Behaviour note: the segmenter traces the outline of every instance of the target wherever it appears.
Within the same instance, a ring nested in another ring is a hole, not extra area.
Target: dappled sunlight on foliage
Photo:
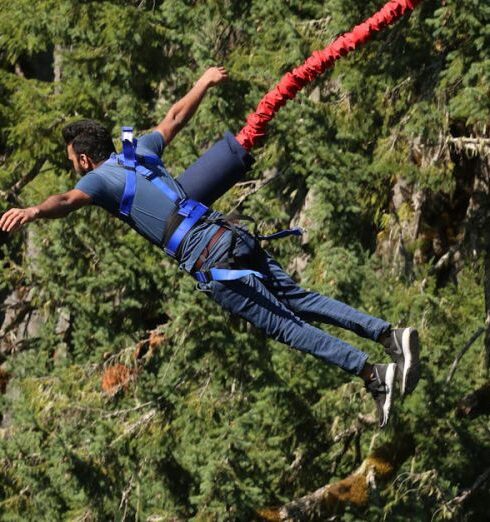
[[[413,394],[402,400],[397,395],[388,429],[378,431],[373,401],[359,379],[267,338],[261,332],[223,311],[159,250],[99,208],[84,208],[62,220],[40,221],[14,235],[0,234],[0,511],[2,520],[73,520],[220,521],[281,520],[280,508],[302,500],[323,500],[331,520],[485,520],[490,510],[488,379],[490,363],[490,205],[488,44],[490,9],[484,0],[424,0],[412,14],[339,62],[283,108],[272,123],[249,178],[218,201],[215,208],[254,216],[263,234],[298,225],[307,229],[302,239],[286,239],[264,245],[303,287],[329,295],[398,326],[416,326],[421,336],[421,381]],[[225,64],[231,80],[209,92],[195,116],[165,151],[164,162],[177,176],[229,128],[236,133],[260,99],[286,71],[381,7],[379,1],[341,0],[220,2],[146,1],[0,0],[0,213],[12,206],[23,207],[72,188],[79,177],[69,170],[60,128],[82,116],[102,120],[116,137],[122,124],[133,124],[139,134],[153,127],[207,66]],[[331,325],[319,326],[369,354],[371,362],[388,361],[382,346]]]

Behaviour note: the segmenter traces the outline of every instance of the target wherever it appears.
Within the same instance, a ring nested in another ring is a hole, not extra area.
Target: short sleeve
[[[104,193],[105,185],[101,175],[99,173],[92,171],[82,177],[78,182],[74,188],[83,192],[91,197],[94,203],[100,205],[104,198]]]
[[[152,132],[141,136],[138,139],[136,152],[140,155],[146,155],[144,154],[155,155],[161,157],[165,148],[165,141],[162,134],[156,130]]]

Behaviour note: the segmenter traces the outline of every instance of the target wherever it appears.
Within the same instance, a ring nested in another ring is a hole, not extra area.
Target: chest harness
[[[229,251],[230,262],[233,258],[232,253],[236,239],[236,227],[226,219],[214,220],[207,219],[210,209],[201,203],[186,197],[182,197],[165,182],[157,167],[164,167],[161,159],[156,155],[136,155],[137,140],[133,136],[133,127],[122,127],[122,138],[123,152],[117,156],[114,161],[123,166],[126,174],[125,185],[119,208],[120,215],[125,219],[129,218],[136,190],[137,175],[141,175],[149,181],[175,205],[175,211],[171,216],[162,242],[164,250],[170,257],[178,260],[179,249],[185,237],[196,224],[205,221],[212,223],[222,223],[232,231],[232,240]],[[260,278],[266,277],[262,273],[249,269],[220,268],[216,267],[205,271],[193,271],[192,275],[199,283],[206,283],[213,280],[218,281],[236,280],[252,274]],[[302,231],[297,228],[277,232],[268,236],[254,236],[258,239],[274,239],[284,237],[288,235],[301,235]]]

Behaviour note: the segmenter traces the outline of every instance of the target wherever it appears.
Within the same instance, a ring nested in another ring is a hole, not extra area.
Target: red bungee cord
[[[256,111],[247,117],[247,123],[236,136],[237,141],[249,152],[256,144],[258,140],[265,135],[268,122],[272,120],[276,112],[289,100],[294,98],[299,90],[314,80],[328,68],[334,65],[335,61],[366,42],[372,37],[374,33],[393,23],[408,12],[412,11],[422,0],[390,0],[382,9],[362,23],[354,28],[351,32],[343,34],[322,50],[316,51],[300,66],[285,74],[277,85],[262,98],[257,107]]]

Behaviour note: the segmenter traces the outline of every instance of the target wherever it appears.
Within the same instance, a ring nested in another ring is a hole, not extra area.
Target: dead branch
[[[483,157],[484,154],[488,154],[490,151],[490,138],[474,137],[452,137],[448,139],[448,143],[452,145],[459,153],[463,151],[470,156],[474,156],[479,155]]]
[[[415,449],[412,437],[408,434],[401,437],[399,433],[396,438],[372,451],[355,471],[344,479],[322,487],[315,491],[280,507],[262,509],[257,512],[262,520],[271,522],[311,520],[324,520],[343,511],[347,505],[362,507],[368,503],[370,493],[379,487],[379,483],[388,480]]]
[[[19,195],[23,188],[37,177],[45,163],[46,159],[37,159],[31,169],[22,177],[6,192],[5,196],[7,200],[12,204],[16,204]]]
[[[450,501],[450,504],[456,505],[460,505],[470,497],[479,487],[483,485],[490,476],[490,468],[488,468],[480,475],[479,475],[471,487],[465,490],[460,494],[456,497]]]
[[[121,522],[124,522],[126,519],[130,495],[134,485],[134,477],[135,476],[131,475],[129,483],[125,489],[123,491],[121,499],[119,506],[119,510],[124,508],[123,516],[122,517]]]
[[[353,442],[354,445],[356,456],[355,462],[359,463],[361,458],[360,449],[360,438],[366,427],[375,425],[377,422],[376,417],[359,414],[357,418],[350,427],[334,436],[333,441],[334,443],[343,442],[342,447],[335,455],[333,460],[334,460],[331,473],[335,474],[340,463],[347,451]]]
[[[137,436],[137,433],[141,432],[144,428],[148,426],[159,413],[159,411],[155,408],[150,410],[144,414],[138,419],[134,422],[126,426],[124,432],[112,441],[109,447],[112,447],[118,443],[121,440],[131,435]]]
[[[97,408],[74,405],[68,407],[63,411],[78,411],[84,414],[92,413],[93,414],[100,418],[108,419],[116,417],[124,417],[131,413],[148,407],[149,406],[156,406],[157,404],[156,400],[151,400],[131,408],[122,409],[109,412],[104,408]],[[161,398],[162,397],[158,397],[157,400]]]
[[[442,271],[448,268],[453,261],[454,260],[460,261],[462,257],[461,251],[460,249],[460,245],[456,245],[449,248],[449,249],[445,254],[440,257],[436,264],[431,267],[429,271],[430,275],[436,275]]]
[[[434,519],[437,514],[442,511],[448,511],[453,514],[459,509],[460,509],[463,503],[477,491],[480,487],[484,485],[486,481],[490,478],[490,468],[487,468],[483,473],[479,475],[472,485],[472,486],[464,490],[458,495],[449,501],[443,504],[434,514],[432,518]]]
[[[295,23],[300,26],[323,26],[327,25],[331,22],[332,18],[331,16],[321,18],[298,21]]]
[[[457,365],[464,355],[480,336],[484,333],[485,329],[484,327],[479,327],[475,333],[471,337],[463,347],[456,357],[452,365],[448,375],[446,379],[446,383],[450,382],[455,372]]]
[[[137,375],[137,369],[131,368],[122,364],[115,364],[115,365],[107,367],[103,373],[101,386],[103,391],[109,396],[113,397],[121,391],[123,390],[127,390],[130,384],[135,382]]]
[[[238,200],[236,204],[230,211],[230,213],[236,211],[247,198],[256,193],[267,185],[279,176],[283,174],[279,169],[275,168],[274,169],[270,169],[264,172],[264,176],[257,180],[251,180],[241,183],[237,184],[237,186],[245,186],[250,185],[253,187],[241,196]]]

